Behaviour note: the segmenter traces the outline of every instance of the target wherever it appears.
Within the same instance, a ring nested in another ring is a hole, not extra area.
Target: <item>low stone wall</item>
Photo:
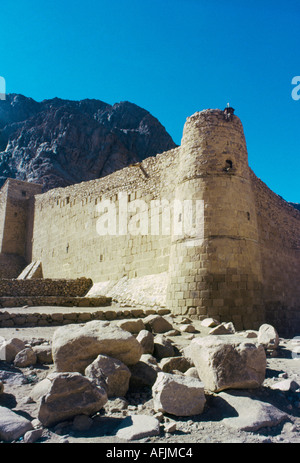
[[[0,307],[7,308],[14,307],[14,308],[27,306],[32,307],[48,306],[75,307],[98,307],[109,306],[113,300],[110,298],[105,296],[91,297],[81,297],[59,296],[22,296],[20,297],[0,297]]]
[[[127,308],[123,310],[98,310],[82,311],[78,310],[70,311],[60,311],[49,313],[49,311],[44,312],[29,312],[25,309],[19,312],[11,310],[0,311],[0,328],[11,327],[22,327],[49,326],[59,326],[67,324],[82,323],[93,320],[110,320],[121,319],[142,318],[152,314],[156,314],[165,315],[170,313],[170,311],[166,309],[160,309],[156,310],[152,309],[147,309]]]
[[[62,279],[35,279],[29,280],[7,279],[0,279],[0,298],[6,297],[39,296],[37,297],[46,296],[58,296],[81,297],[85,296],[93,284],[92,280],[88,278],[79,278],[74,280]]]

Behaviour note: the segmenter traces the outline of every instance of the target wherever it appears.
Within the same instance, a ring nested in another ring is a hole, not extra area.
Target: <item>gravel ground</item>
[[[160,435],[146,438],[130,442],[134,444],[187,445],[191,444],[212,443],[300,443],[300,390],[293,392],[284,392],[271,389],[271,385],[285,378],[293,379],[300,384],[300,359],[292,356],[295,348],[292,340],[280,338],[280,343],[275,355],[267,356],[267,368],[265,381],[262,387],[256,390],[248,391],[251,397],[270,403],[286,413],[289,418],[277,426],[262,428],[254,432],[233,430],[224,424],[223,420],[227,415],[227,411],[218,401],[217,394],[207,393],[206,398],[207,402],[204,411],[201,415],[189,417],[178,417],[167,415],[161,415],[161,430]],[[151,391],[146,389],[139,392],[133,392],[126,395],[127,408],[122,409],[110,400],[103,410],[93,418],[93,423],[90,429],[86,431],[75,431],[72,422],[65,422],[53,428],[44,429],[42,437],[39,442],[52,443],[99,443],[116,446],[127,442],[114,436],[114,430],[124,417],[133,414],[140,414],[153,415]],[[5,390],[0,399],[0,405],[17,410],[32,420],[37,417],[38,403],[28,403],[27,399],[34,384],[47,376],[53,369],[53,365],[34,365],[36,366],[20,369],[26,380],[24,384],[11,383],[5,385]],[[0,335],[6,339],[16,337],[31,342],[35,339],[38,344],[41,339],[51,341],[54,332],[57,327],[40,327],[36,328],[0,328]],[[170,338],[179,348],[189,344],[191,335],[187,332]],[[200,322],[192,321],[197,330],[196,336],[206,336],[209,329],[200,327]],[[164,427],[168,424],[174,424],[170,432],[166,432]],[[0,369],[9,369],[8,365],[1,362]]]

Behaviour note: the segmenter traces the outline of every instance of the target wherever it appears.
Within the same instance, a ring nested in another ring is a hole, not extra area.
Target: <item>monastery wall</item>
[[[262,261],[263,283],[263,292],[262,296],[266,312],[266,320],[280,328],[282,333],[300,333],[300,212],[293,207],[273,192],[251,171],[252,182],[258,216],[259,239]]]
[[[266,321],[274,324],[279,331],[300,332],[299,282],[300,268],[300,212],[287,204],[254,175],[249,167],[247,149],[242,124],[237,116],[225,121],[223,110],[206,110],[194,114],[186,122],[180,147],[150,158],[100,179],[49,191],[43,194],[38,191],[30,194],[26,202],[22,198],[23,185],[10,180],[16,191],[8,189],[5,200],[6,185],[0,192],[0,222],[4,223],[2,233],[2,256],[8,252],[15,256],[25,256],[27,263],[41,260],[44,278],[91,278],[95,284],[89,294],[113,297],[126,304],[153,306],[165,306],[174,313],[198,318],[215,317],[222,321],[233,321],[237,329],[257,328]]]
[[[176,176],[176,166],[178,162],[178,148],[143,161],[142,166],[137,165],[120,170],[102,179],[86,182],[61,189],[56,189],[35,197],[35,218],[33,236],[32,260],[42,260],[44,277],[53,278],[76,278],[82,276],[92,278],[95,283],[109,281],[117,282],[125,276],[130,279],[152,274],[159,274],[168,270],[170,245],[170,234],[161,234],[163,216],[160,200],[162,196],[171,204]],[[111,211],[115,211],[116,229],[113,222],[103,223],[101,227],[100,218],[107,209],[99,209],[106,199],[112,204]],[[128,210],[128,220],[124,220],[124,210]],[[141,206],[146,206],[146,212],[142,212]],[[138,221],[139,215],[142,220],[142,226]],[[156,227],[160,222],[160,230]],[[145,230],[145,221],[148,226]],[[128,229],[124,228],[124,222]]]

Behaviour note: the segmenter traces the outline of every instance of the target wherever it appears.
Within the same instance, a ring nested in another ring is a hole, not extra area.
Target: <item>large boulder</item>
[[[53,373],[47,377],[48,387],[46,393],[41,397],[39,407],[38,418],[44,426],[51,426],[59,422],[73,418],[77,415],[90,415],[96,413],[104,406],[108,399],[105,389],[99,387],[87,378],[75,371],[70,373]]]
[[[67,325],[60,327],[54,332],[52,343],[52,352],[53,360],[56,371],[63,372],[69,372],[76,371],[83,374],[86,367],[100,354],[109,356],[119,360],[128,366],[133,365],[138,362],[142,353],[142,348],[140,344],[132,334],[107,321],[100,321],[96,320],[82,324]]]
[[[31,422],[26,418],[5,407],[0,406],[0,440],[10,442],[18,439],[22,436],[28,431],[33,429]]]
[[[160,372],[158,373],[156,381],[152,388],[154,409],[159,412],[168,413],[177,416],[190,416],[202,413],[206,402],[203,383],[199,380],[194,378]]]
[[[266,350],[272,350],[277,348],[279,344],[279,336],[276,330],[272,325],[268,324],[262,324],[259,329],[257,340],[259,344],[263,345]]]
[[[0,347],[0,360],[3,360],[10,363],[13,362],[17,353],[26,348],[26,346],[24,342],[20,339],[16,338],[11,338],[11,339],[1,342]]]
[[[85,370],[85,376],[94,381],[98,385],[106,389],[108,397],[121,397],[125,396],[128,390],[131,373],[128,367],[121,361],[105,355],[99,355]]]
[[[205,389],[216,392],[231,388],[241,389],[248,388],[253,388],[261,386],[265,378],[266,366],[266,355],[263,346],[248,342],[236,336],[227,335],[221,336],[214,336],[200,337],[193,339],[188,349],[188,352],[198,372],[199,377],[204,383]]]

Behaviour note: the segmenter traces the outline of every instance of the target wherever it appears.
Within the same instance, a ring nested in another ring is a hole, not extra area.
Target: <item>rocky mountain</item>
[[[297,203],[289,202],[290,206],[291,204],[292,206],[300,211],[300,203]]]
[[[42,184],[44,191],[102,177],[131,164],[175,147],[176,145],[161,123],[147,111],[136,105],[126,101],[111,105],[95,99],[87,99],[79,101],[73,101],[56,98],[39,102],[19,94],[8,94],[5,100],[0,100],[0,187],[8,177]]]

